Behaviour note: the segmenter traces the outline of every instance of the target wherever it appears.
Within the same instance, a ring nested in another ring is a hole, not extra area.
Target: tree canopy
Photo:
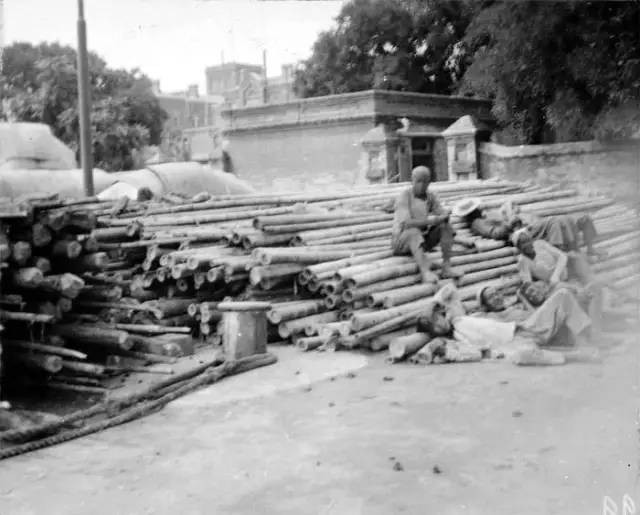
[[[343,6],[334,28],[321,34],[315,44],[310,58],[301,63],[296,75],[296,90],[303,97],[356,91],[374,88],[428,93],[457,94],[488,98],[493,101],[493,113],[498,125],[495,138],[504,143],[517,144],[590,139],[627,138],[640,129],[640,2],[577,1],[547,2],[416,0],[352,0]]]
[[[454,58],[456,42],[460,41],[470,20],[471,2],[454,0],[443,2],[435,0],[352,0],[344,5],[336,20],[336,27],[320,34],[313,48],[312,56],[302,63],[296,74],[295,86],[298,93],[303,97],[359,91],[373,88],[450,94],[463,71]]]
[[[42,122],[49,125],[55,135],[77,152],[79,144],[79,124],[77,98],[76,52],[72,47],[44,43],[36,46],[26,43],[16,43],[5,48],[2,55],[3,67],[0,79],[0,90],[2,101],[0,108],[0,117],[12,121]],[[97,54],[90,53],[89,62],[92,108],[91,114],[94,161],[95,166],[108,170],[127,170],[135,167],[135,156],[144,146],[160,144],[164,122],[168,117],[152,91],[150,79],[137,70],[129,71],[109,68]]]

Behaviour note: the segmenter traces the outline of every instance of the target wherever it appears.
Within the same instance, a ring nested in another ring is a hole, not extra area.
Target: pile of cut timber
[[[99,227],[98,218],[124,212],[134,213],[147,206],[124,202],[101,202],[97,199],[63,200],[54,196],[16,201],[0,200],[0,320],[2,324],[3,370],[5,385],[42,385],[61,390],[102,394],[118,384],[124,373],[140,371],[159,373],[171,373],[167,367],[144,368],[148,364],[173,362],[177,356],[192,352],[191,323],[183,300],[159,299],[154,291],[132,289],[133,277],[138,274],[145,252],[140,248],[110,250],[103,248],[107,242],[128,242],[139,240],[141,227],[135,224],[122,230]]]
[[[303,350],[364,347],[374,350],[385,349],[392,337],[412,331],[416,316],[434,294],[434,288],[420,283],[417,267],[410,257],[393,256],[390,247],[393,202],[401,190],[408,187],[407,183],[371,186],[357,190],[318,195],[264,195],[218,198],[203,203],[151,208],[142,216],[127,214],[100,221],[112,228],[142,225],[140,245],[151,241],[143,267],[146,271],[138,279],[144,287],[174,286],[188,292],[212,285],[233,294],[230,288],[244,289],[243,299],[269,300],[273,305],[268,317],[272,326],[271,339],[292,341]],[[638,279],[637,257],[638,245],[636,215],[632,210],[601,197],[581,197],[574,191],[494,181],[471,181],[458,183],[436,183],[431,186],[446,207],[468,196],[482,197],[485,207],[496,208],[509,199],[525,212],[543,216],[591,213],[600,232],[599,246],[609,250],[609,259],[594,266],[606,280]],[[505,243],[473,236],[462,220],[453,219],[457,234],[453,264],[466,273],[459,285],[468,308],[474,309],[476,292],[480,286],[492,284],[509,292],[517,288],[516,251]],[[202,334],[215,333],[215,302],[208,301],[192,306],[190,313],[199,321]],[[442,262],[439,253],[435,251],[431,256],[436,266]],[[183,245],[182,250],[170,250],[179,244]]]
[[[7,356],[11,365],[37,372],[39,379],[54,384],[102,388],[102,376],[185,352],[175,335],[188,334],[207,346],[220,344],[218,303],[224,299],[269,301],[270,341],[290,341],[303,350],[347,348],[385,349],[395,337],[411,332],[417,316],[435,293],[435,287],[421,284],[416,265],[410,257],[391,255],[390,246],[393,202],[406,183],[371,186],[328,194],[221,196],[199,202],[172,204],[157,202],[143,203],[43,200],[7,205],[0,216],[6,232],[0,250],[5,268],[0,311],[6,328]],[[629,286],[638,283],[639,232],[634,211],[602,197],[580,197],[575,191],[523,185],[501,181],[472,181],[456,183],[436,183],[431,186],[446,207],[467,196],[481,197],[486,207],[499,207],[506,199],[539,216],[590,213],[600,233],[598,246],[609,251],[608,260],[593,265],[600,276],[612,285]],[[473,311],[477,289],[490,283],[508,292],[518,287],[516,251],[505,243],[473,236],[462,220],[451,220],[457,232],[453,264],[466,273],[459,285],[468,308]],[[431,257],[437,268],[442,259],[436,248]]]

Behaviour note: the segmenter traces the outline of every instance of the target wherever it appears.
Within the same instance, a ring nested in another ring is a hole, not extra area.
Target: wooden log
[[[298,349],[305,352],[309,351],[314,350],[322,346],[324,342],[322,337],[316,336],[314,337],[304,337],[296,339],[295,344]]]
[[[392,216],[384,213],[374,214],[374,213],[363,216],[358,216],[354,213],[326,221],[319,221],[302,223],[280,224],[272,224],[270,223],[262,225],[261,230],[267,233],[294,233],[299,232],[333,228],[337,227],[357,225],[369,223],[388,221],[392,220]]]
[[[387,308],[403,304],[419,299],[430,297],[436,293],[438,286],[433,284],[418,284],[410,286],[387,291],[378,292],[374,293],[367,297],[367,305],[371,307],[380,306]]]
[[[300,264],[290,264],[286,263],[281,265],[261,266],[256,266],[251,269],[249,276],[251,284],[255,286],[259,284],[264,280],[291,276],[292,277],[301,272],[304,268],[304,266]]]
[[[170,356],[179,357],[184,355],[181,348],[176,343],[161,340],[156,337],[151,337],[136,335],[130,335],[130,337],[134,342],[132,350],[140,352],[165,355]]]
[[[292,241],[298,241],[296,233],[276,233],[270,234],[259,232],[256,233],[246,234],[241,238],[241,244],[244,249],[248,250],[256,247],[271,246],[280,244],[285,245]]]
[[[13,270],[12,281],[17,288],[32,289],[36,288],[42,284],[44,280],[43,272],[39,269],[34,267],[26,267]]]
[[[46,314],[41,314],[26,312],[17,312],[2,310],[0,310],[0,321],[18,321],[32,323],[50,323],[54,322],[55,318],[54,316]]]
[[[361,287],[378,282],[405,276],[416,274],[418,271],[418,267],[416,263],[408,263],[403,265],[394,265],[386,268],[364,272],[357,274],[345,279],[344,283],[347,288]]]
[[[282,339],[288,339],[293,334],[303,332],[308,327],[314,324],[337,321],[338,317],[338,311],[329,311],[292,320],[281,322],[278,326],[278,333]]]
[[[60,356],[74,359],[83,360],[87,358],[86,354],[75,350],[53,345],[32,342],[20,340],[8,339],[2,339],[2,344],[8,347],[16,347],[24,350],[40,352],[40,353],[53,354]]]
[[[458,285],[461,286],[472,284],[502,276],[512,274],[517,272],[518,268],[516,264],[508,265],[486,270],[466,274],[458,281]]]
[[[61,259],[73,259],[78,258],[82,251],[82,245],[78,241],[74,240],[58,240],[53,244],[51,252],[53,257]]]
[[[358,235],[364,233],[381,230],[390,231],[391,227],[391,221],[387,220],[380,222],[352,225],[327,229],[323,229],[299,232],[293,239],[298,243],[305,243],[319,240],[323,240],[337,237]]]
[[[382,322],[370,325],[365,329],[359,331],[343,339],[342,345],[348,348],[353,348],[359,346],[362,342],[391,331],[414,324],[422,312],[422,309],[418,310],[410,310],[386,319]]]
[[[52,240],[52,234],[50,230],[43,224],[39,223],[34,223],[31,228],[31,241],[34,247],[38,248],[47,246]]]
[[[62,337],[66,340],[72,342],[78,342],[103,347],[130,350],[134,343],[127,332],[113,329],[97,325],[83,324],[58,324],[51,328],[52,333]]]
[[[63,361],[60,356],[27,352],[23,352],[21,348],[19,352],[13,352],[7,353],[7,359],[18,363],[30,369],[41,371],[52,374],[59,372],[62,368]]]
[[[29,242],[23,241],[17,241],[10,245],[11,251],[11,257],[14,262],[19,266],[25,266],[31,257],[32,255],[32,248]]]
[[[279,324],[286,321],[301,318],[307,316],[316,314],[324,311],[324,304],[322,300],[310,300],[306,301],[301,301],[293,303],[289,303],[285,306],[274,304],[268,313],[267,311],[267,320],[273,324]]]
[[[107,227],[95,229],[91,232],[91,236],[99,242],[116,242],[125,241],[131,239],[128,235],[127,227]]]
[[[217,310],[222,311],[266,311],[271,308],[271,304],[268,302],[261,302],[257,301],[251,302],[248,301],[244,302],[239,302],[225,301],[217,304]]]
[[[336,236],[313,240],[306,240],[306,244],[320,245],[341,243],[354,242],[360,242],[364,240],[368,240],[390,238],[391,232],[391,227],[388,228],[369,231],[365,231],[343,236]],[[391,244],[389,239],[385,246]]]
[[[33,267],[38,268],[44,274],[48,274],[52,269],[50,260],[47,258],[39,256],[40,257],[33,257],[32,262],[33,260]]]
[[[374,262],[369,262],[338,269],[333,275],[333,279],[337,281],[343,281],[359,274],[376,270],[385,269],[396,266],[411,264],[415,264],[415,260],[411,257],[399,256],[395,256],[384,259],[378,260]]]
[[[252,256],[264,265],[283,263],[296,263],[311,264],[340,259],[368,253],[369,249],[342,250],[325,252],[311,251],[303,247],[297,248],[292,247],[287,249],[277,249],[261,247],[253,250]]]
[[[393,363],[406,359],[426,345],[431,340],[430,336],[424,333],[414,333],[408,335],[396,337],[389,344],[389,361]]]
[[[118,286],[103,286],[94,285],[90,286],[85,286],[80,292],[78,297],[80,300],[110,302],[115,302],[121,299],[123,295],[123,290]]]
[[[391,341],[400,336],[404,336],[415,332],[415,327],[410,326],[401,329],[381,334],[373,337],[360,343],[360,347],[367,347],[372,351],[377,352],[388,349]]]
[[[114,324],[114,329],[135,333],[150,334],[150,335],[171,333],[176,334],[188,334],[191,332],[191,328],[187,327],[171,327],[148,324]]]
[[[178,315],[186,314],[188,309],[189,305],[198,300],[193,298],[185,299],[178,298],[174,299],[161,299],[153,301],[144,302],[143,304],[151,314],[152,313],[157,319],[162,319]]]
[[[82,256],[77,260],[77,264],[84,269],[93,270],[106,270],[110,260],[108,254],[104,252],[95,252],[97,253],[87,254]]]
[[[343,290],[342,297],[345,302],[350,303],[363,299],[376,292],[386,291],[416,284],[422,281],[420,274],[413,274],[370,284],[361,288],[347,288]]]
[[[86,363],[74,361],[64,360],[62,362],[62,369],[67,372],[71,372],[76,374],[88,376],[93,377],[101,377],[105,376],[106,372],[106,368],[100,364],[92,363]]]
[[[424,310],[432,301],[431,299],[420,299],[415,301],[383,310],[377,310],[372,312],[356,313],[351,317],[352,331],[356,332],[360,332],[372,326],[376,326],[403,314]]]

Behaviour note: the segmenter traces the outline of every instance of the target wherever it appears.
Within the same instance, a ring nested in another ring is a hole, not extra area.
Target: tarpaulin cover
[[[50,127],[46,124],[34,123],[0,123],[0,170],[15,169],[46,169],[50,170],[63,169],[72,169],[77,167],[74,152],[52,134]]]

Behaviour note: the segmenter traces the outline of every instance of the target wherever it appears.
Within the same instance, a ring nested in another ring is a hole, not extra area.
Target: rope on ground
[[[210,368],[220,364],[224,361],[218,356],[213,360],[205,363],[195,368],[173,376],[150,386],[147,390],[129,395],[115,401],[111,400],[91,407],[74,412],[55,420],[31,427],[8,430],[0,433],[0,441],[28,441],[39,435],[55,432],[65,427],[90,418],[103,413],[113,414],[130,405],[150,397],[156,392],[164,390],[170,386],[188,380],[201,374]]]
[[[63,431],[48,437],[0,450],[0,460],[6,459],[78,438],[84,436],[131,421],[154,412],[173,400],[203,386],[214,383],[225,377],[275,363],[277,359],[274,354],[267,353],[247,357],[234,361],[228,361],[219,366],[207,368],[197,376],[187,380],[177,388],[171,388],[169,393],[161,393],[160,397],[122,411],[105,420],[88,424],[83,427]],[[169,387],[174,385],[176,381],[170,381]],[[84,411],[93,411],[93,407]],[[158,392],[157,387],[152,390]]]

